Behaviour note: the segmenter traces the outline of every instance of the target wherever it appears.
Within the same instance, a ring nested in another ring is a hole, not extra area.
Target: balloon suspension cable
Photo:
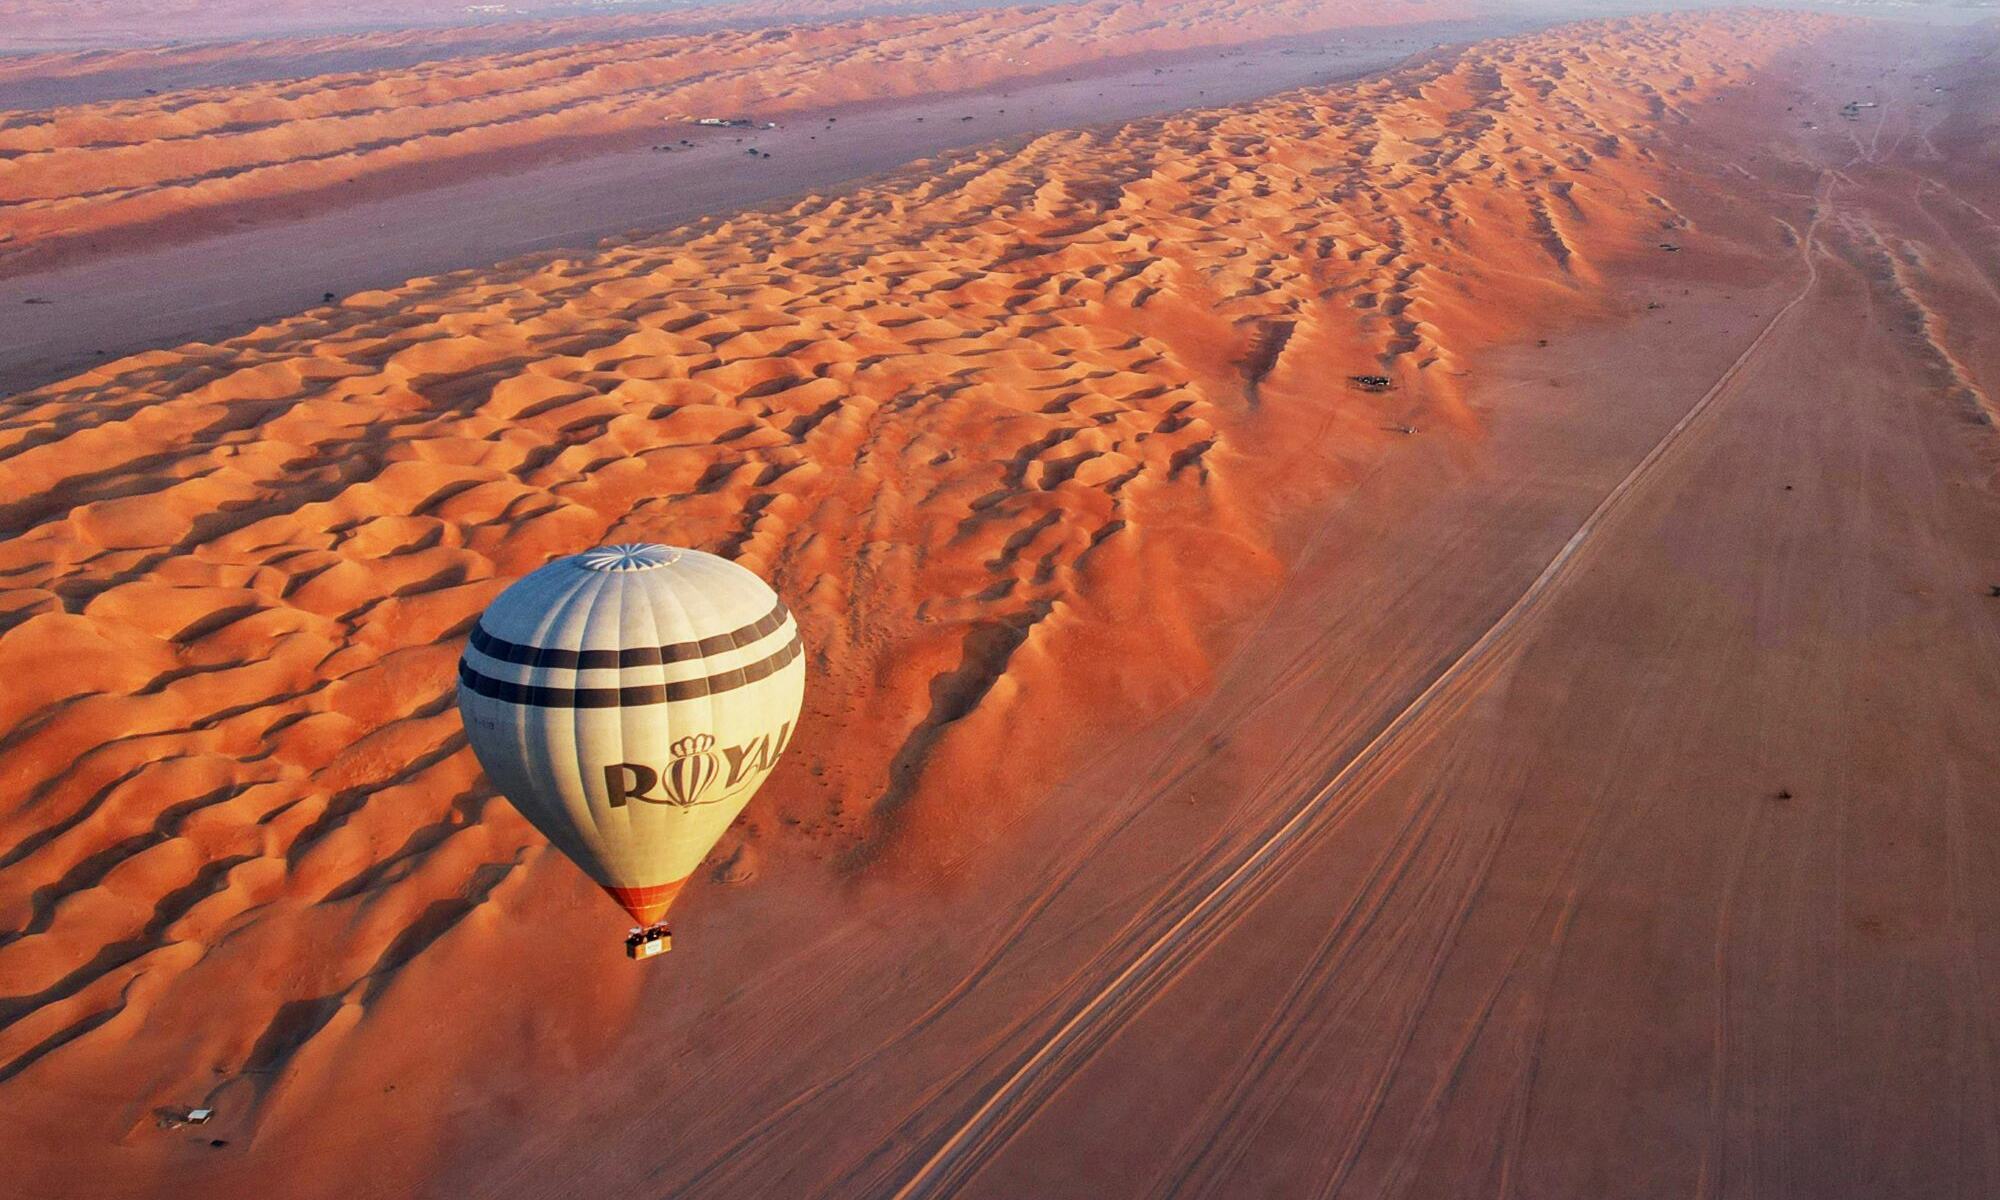
[[[664,922],[644,927],[634,927],[627,936],[625,943],[628,957],[638,960],[654,957],[667,952],[671,949],[671,931]]]

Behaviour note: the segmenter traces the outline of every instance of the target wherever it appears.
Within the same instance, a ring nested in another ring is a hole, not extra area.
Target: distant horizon
[[[347,37],[415,32],[501,30],[510,25],[548,23],[570,24],[580,36],[590,36],[587,25],[603,22],[608,37],[616,21],[715,10],[743,10],[744,19],[725,23],[754,25],[847,19],[872,15],[1079,4],[1090,0],[824,0],[819,10],[776,7],[772,0],[552,0],[546,3],[468,4],[458,0],[365,0],[342,6],[340,14],[321,16],[303,6],[283,7],[260,0],[89,0],[81,5],[58,0],[0,0],[0,60],[34,54],[133,50],[154,47],[196,47],[244,41]],[[1647,13],[1765,9],[1840,12],[1906,9],[1977,17],[2000,9],[2000,0],[1774,0],[1713,4],[1675,0],[1480,0],[1478,7],[1490,13],[1562,19]]]

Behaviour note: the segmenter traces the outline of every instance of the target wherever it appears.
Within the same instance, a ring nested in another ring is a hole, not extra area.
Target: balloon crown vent
[[[583,553],[579,557],[584,568],[597,571],[624,572],[647,570],[674,563],[682,553],[675,548],[653,543],[630,543],[603,546]]]

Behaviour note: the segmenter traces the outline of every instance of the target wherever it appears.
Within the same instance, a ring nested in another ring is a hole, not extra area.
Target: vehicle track
[[[1500,667],[1521,642],[1527,622],[1544,610],[1574,573],[1581,554],[1632,493],[1658,470],[1739,378],[1785,320],[1812,292],[1821,278],[1814,257],[1815,237],[1830,208],[1835,175],[1823,170],[1810,223],[1800,243],[1806,279],[1711,386],[1605,496],[1526,589],[1487,630],[1300,805],[1276,831],[1250,849],[1239,864],[1084,1002],[1007,1076],[892,1195],[899,1200],[948,1194],[966,1181],[1033,1116],[1039,1102],[1079,1068],[1150,995],[1176,975],[1197,948],[1275,879],[1317,822],[1343,813],[1399,760],[1414,733],[1431,718],[1450,714],[1477,693],[1477,684]]]

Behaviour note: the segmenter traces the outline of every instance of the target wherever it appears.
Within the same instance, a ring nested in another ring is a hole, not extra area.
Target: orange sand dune
[[[656,37],[425,63],[412,67],[202,89],[59,108],[0,120],[0,271],[64,250],[105,244],[105,234],[229,218],[233,211],[307,200],[330,203],[358,197],[369,186],[450,178],[534,156],[681,136],[692,116],[749,113],[765,118],[812,108],[949,91],[1054,72],[1114,56],[1240,42],[1308,31],[1458,15],[1457,0],[1416,0],[1389,10],[1356,2],[1327,6],[1307,0],[1252,5],[1240,0],[1095,0],[1087,4],[879,18],[822,25]]]
[[[652,35],[950,9],[1009,7],[1005,4],[962,5],[921,0],[739,0],[664,11],[598,12],[583,16],[512,17],[466,24],[463,5],[448,6],[429,18],[449,23],[426,24],[425,14],[402,2],[385,15],[386,27],[356,31],[352,16],[336,23],[342,32],[284,34],[281,30],[315,27],[317,22],[289,20],[281,7],[254,5],[256,20],[243,23],[239,40],[180,41],[180,35],[197,32],[204,37],[239,36],[234,25],[217,25],[214,0],[199,0],[206,21],[196,32],[179,27],[171,18],[133,18],[124,0],[116,5],[125,14],[80,12],[74,3],[33,7],[33,0],[0,0],[0,51],[15,39],[30,47],[51,43],[105,42],[101,48],[23,52],[0,57],[0,97],[7,96],[7,86],[108,76],[240,75],[245,78],[276,78],[595,41],[627,40]]]
[[[679,28],[757,15],[792,20],[840,12],[983,6],[927,0],[803,0],[742,0],[659,11],[623,11],[586,0],[498,5],[496,11],[479,12],[462,0],[351,0],[337,5],[305,0],[0,0],[0,45],[129,44],[334,30],[327,38],[402,39],[440,33],[447,39],[487,31]]]
[[[588,1061],[616,1031],[636,985],[563,932],[617,924],[479,777],[451,705],[454,655],[474,615],[506,582],[557,554],[608,539],[656,538],[722,552],[773,579],[807,629],[813,685],[794,752],[715,860],[722,880],[748,880],[767,856],[935,872],[994,836],[1091,743],[1202,689],[1217,631],[1261,602],[1282,576],[1284,518],[1349,487],[1416,427],[1435,438],[1479,435],[1463,374],[1469,356],[1558,319],[1606,312],[1599,272],[1687,224],[1663,192],[1665,140],[1687,111],[1830,23],[1801,14],[1604,22],[1492,44],[1375,82],[970,154],[867,188],[572,256],[544,256],[360,295],[227,341],[142,354],[12,400],[0,412],[0,673],[0,846],[0,1092],[10,1101],[0,1154],[34,1195],[75,1194],[78,1156],[125,1184],[266,1169],[234,1154],[191,1159],[152,1127],[157,1105],[214,1100],[224,1142],[289,1127],[333,1101],[345,1039],[407,1019],[394,1112],[455,1110],[481,1071]],[[375,81],[118,116],[40,130],[51,146],[376,105],[406,82]],[[316,1178],[389,1187],[422,1169],[427,1123],[367,1109],[316,1131]],[[439,974],[406,969],[448,951],[491,963],[502,946],[534,948],[514,993],[481,996],[477,1029],[436,1033]],[[562,70],[536,59],[512,67],[524,91],[560,98]],[[528,1018],[541,1005],[589,1002],[588,1029]],[[1706,270],[1770,249],[1709,237]],[[1379,371],[1394,389],[1371,395],[1344,380]]]
[[[227,36],[248,29],[352,27],[372,24],[447,20],[464,14],[466,5],[445,0],[354,0],[337,6],[288,0],[260,5],[252,0],[0,0],[0,23],[4,23],[10,40],[25,42],[44,40],[71,42],[114,37],[182,38]]]

